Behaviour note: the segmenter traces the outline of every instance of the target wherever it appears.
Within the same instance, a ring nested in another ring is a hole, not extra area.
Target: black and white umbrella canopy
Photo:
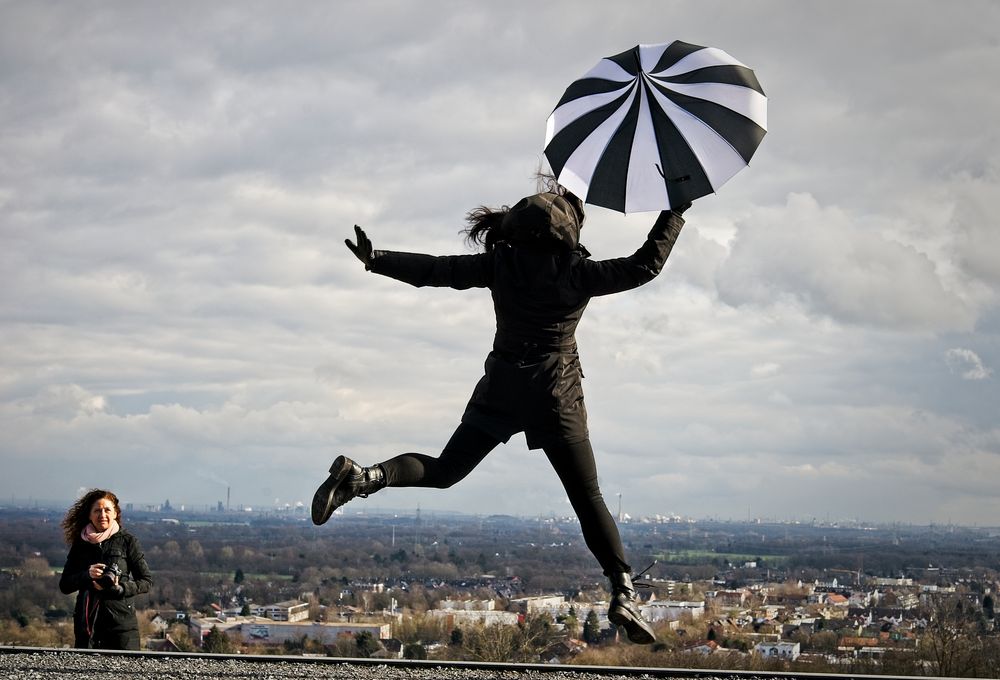
[[[603,59],[581,79],[572,82],[548,119],[544,153],[559,183],[589,203],[625,213],[664,210],[712,193],[748,164],[766,132],[766,97],[752,70],[720,49],[677,41],[655,45],[641,45],[617,55]]]

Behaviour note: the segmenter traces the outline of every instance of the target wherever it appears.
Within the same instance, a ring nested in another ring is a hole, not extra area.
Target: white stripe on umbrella
[[[626,99],[626,103],[621,106],[589,135],[576,149],[567,160],[560,175],[559,182],[565,187],[578,196],[586,197],[596,167],[603,155],[609,140],[624,119],[636,95],[636,87]]]
[[[590,95],[573,100],[560,107],[551,114],[547,121],[546,128],[546,145],[559,132],[569,124],[576,120],[581,116],[609,103],[620,97],[636,85],[634,77],[630,76],[628,80],[621,89]]]
[[[635,76],[627,72],[618,64],[607,59],[603,59],[580,79],[593,78],[598,78],[618,82],[629,82],[634,80]]]
[[[649,104],[645,88],[640,88],[641,105],[630,156],[626,186],[625,213],[659,210],[669,203],[666,186],[658,169],[660,159],[649,110]]]
[[[664,71],[655,74],[661,77],[670,77],[702,68],[714,66],[737,66],[748,67],[721,49],[711,47],[707,47],[686,55]],[[656,64],[655,60],[650,63],[648,68],[653,68]],[[643,60],[643,71],[649,72]],[[660,53],[665,52],[666,47]]]
[[[688,84],[657,81],[654,77],[649,79],[659,82],[663,86],[675,92],[715,103],[730,109],[753,121],[765,130],[767,126],[766,101],[765,96],[741,86],[722,83],[694,83]]]

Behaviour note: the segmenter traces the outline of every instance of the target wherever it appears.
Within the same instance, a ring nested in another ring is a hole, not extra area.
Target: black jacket
[[[437,256],[376,250],[370,270],[419,287],[434,286],[461,289],[486,286],[491,289],[497,321],[494,349],[501,352],[521,353],[528,347],[535,353],[570,350],[575,347],[575,329],[591,297],[626,291],[647,283],[658,275],[666,261],[684,223],[682,216],[672,212],[662,212],[641,247],[630,256],[600,261],[590,260],[585,251],[551,251],[520,248],[510,244],[499,244],[490,252],[472,255]]]
[[[152,582],[152,576],[138,541],[134,536],[122,529],[100,544],[92,544],[78,537],[71,547],[60,580],[60,590],[66,594],[78,592],[74,614],[74,628],[77,647],[88,646],[95,633],[103,631],[119,632],[139,630],[133,601],[136,595],[149,592]],[[96,589],[88,573],[90,566],[97,563],[117,564],[122,574],[119,578],[122,593]]]
[[[633,289],[654,279],[663,267],[685,221],[675,212],[662,212],[639,250],[626,257],[597,261],[591,260],[585,250],[543,250],[499,242],[490,252],[472,255],[437,256],[389,251],[375,251],[370,270],[419,287],[434,286],[461,289],[488,287],[491,291],[497,323],[493,351],[487,359],[485,374],[474,392],[462,421],[480,427],[505,442],[516,432],[525,430],[530,448],[543,447],[553,440],[576,441],[588,438],[575,331],[590,298]]]

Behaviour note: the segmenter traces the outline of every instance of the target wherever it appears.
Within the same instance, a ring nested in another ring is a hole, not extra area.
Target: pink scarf
[[[108,529],[99,533],[92,523],[88,523],[81,532],[81,538],[89,543],[99,544],[109,538],[120,530],[120,526],[116,520],[113,519]]]

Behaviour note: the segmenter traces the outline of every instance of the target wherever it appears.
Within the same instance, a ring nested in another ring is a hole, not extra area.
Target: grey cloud
[[[5,465],[4,493],[71,497],[81,485],[108,485],[141,500],[208,503],[219,499],[219,478],[232,484],[234,504],[306,499],[337,452],[371,462],[407,449],[435,453],[447,439],[482,368],[493,334],[488,293],[412,289],[365,272],[341,244],[355,222],[367,226],[377,246],[439,253],[468,252],[457,233],[470,207],[510,203],[533,189],[531,174],[540,160],[545,118],[566,86],[600,58],[640,43],[678,38],[721,46],[756,69],[770,97],[770,131],[749,170],[695,206],[665,273],[641,290],[593,301],[579,333],[594,440],[606,495],[624,492],[627,511],[745,515],[745,496],[770,496],[775,517],[856,506],[862,516],[893,519],[910,512],[982,521],[980,476],[995,472],[997,381],[954,378],[976,368],[968,347],[987,372],[998,362],[995,201],[997,93],[981,86],[997,73],[995,3],[845,2],[829,7],[774,0],[746,6],[715,2],[596,3],[500,4],[352,2],[277,9],[269,4],[3,3],[0,16],[0,456]],[[516,438],[450,491],[399,490],[364,501],[368,506],[520,512],[565,510],[558,484],[543,458]],[[641,243],[654,215],[621,217],[593,207],[583,237],[597,258],[626,255]],[[876,507],[865,500],[901,477],[932,500],[913,508],[903,492]],[[145,475],[129,476],[119,460],[142,460]]]
[[[974,177],[969,176],[953,182],[954,211],[951,226],[955,233],[953,248],[961,270],[968,276],[989,286],[991,297],[1000,281],[1000,232],[997,228],[997,216],[1000,212],[1000,157],[994,157],[993,166],[987,173]]]
[[[985,366],[979,356],[971,350],[963,348],[952,348],[945,352],[945,361],[951,371],[967,380],[983,380],[992,375],[992,369]]]
[[[931,258],[913,248],[891,240],[877,231],[877,225],[858,223],[843,210],[822,207],[809,195],[791,195],[784,210],[763,210],[740,223],[729,257],[720,268],[716,281],[721,300],[736,305],[752,303],[765,306],[782,299],[795,300],[813,313],[830,316],[841,321],[904,329],[969,330],[975,321],[975,313],[957,293],[946,289]]]

